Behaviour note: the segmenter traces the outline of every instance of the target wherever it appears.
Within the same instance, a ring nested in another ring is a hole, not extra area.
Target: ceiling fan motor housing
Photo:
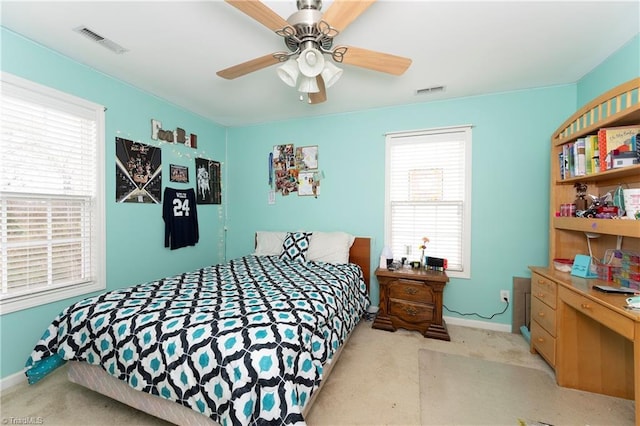
[[[295,29],[295,37],[284,37],[285,44],[290,51],[294,52],[299,49],[302,50],[311,46],[316,46],[320,47],[324,50],[330,50],[333,44],[333,37],[326,34],[321,31],[318,24],[322,21],[322,14],[318,8],[303,8],[292,14],[286,21]],[[298,5],[299,9],[301,3],[321,3],[318,1],[299,0]]]
[[[320,0],[297,0],[296,5],[298,10],[306,9],[310,9],[321,10],[322,6],[322,1]]]

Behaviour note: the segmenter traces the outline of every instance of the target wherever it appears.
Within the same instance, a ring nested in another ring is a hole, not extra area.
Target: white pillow
[[[349,251],[355,239],[355,236],[342,232],[314,232],[311,236],[309,248],[306,254],[307,261],[318,261],[341,264],[349,264]]]
[[[270,255],[279,255],[282,253],[283,243],[287,235],[287,232],[259,231],[256,234],[256,249],[254,254],[263,256]]]

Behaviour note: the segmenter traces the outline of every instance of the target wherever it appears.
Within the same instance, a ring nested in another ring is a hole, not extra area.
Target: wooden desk
[[[579,278],[547,268],[530,267],[535,276],[538,275],[557,283],[556,341],[555,372],[558,385],[566,387],[629,399],[635,399],[635,424],[640,426],[640,313],[624,309],[625,299],[630,296],[604,293],[593,289],[594,284],[612,285],[599,280]]]

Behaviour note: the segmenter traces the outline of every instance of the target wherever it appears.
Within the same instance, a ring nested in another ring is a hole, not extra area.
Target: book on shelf
[[[563,179],[567,179],[571,177],[570,169],[572,153],[571,144],[566,144],[562,146],[562,157],[563,161],[562,166],[562,172],[561,174]]]
[[[564,152],[560,151],[558,155],[559,159],[559,165],[560,179],[563,180],[565,179],[565,173],[564,156]]]
[[[582,176],[586,175],[586,151],[585,138],[580,138],[576,140],[574,147],[575,147],[575,153],[574,176]]]
[[[611,151],[616,150],[620,152],[630,151],[633,137],[640,132],[640,125],[632,125],[630,126],[623,126],[604,128],[599,129],[598,134],[598,143],[601,160],[607,157]],[[606,171],[610,161],[600,161],[600,171]]]
[[[597,134],[595,135],[588,135],[584,138],[585,140],[586,169],[586,174],[588,175],[599,172],[599,159],[598,138]]]

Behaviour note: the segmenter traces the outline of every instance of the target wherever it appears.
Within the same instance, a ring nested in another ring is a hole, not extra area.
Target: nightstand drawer
[[[531,295],[539,299],[549,306],[555,309],[556,307],[556,291],[557,285],[555,282],[543,277],[533,272],[531,282]]]
[[[398,299],[417,302],[432,303],[434,299],[433,292],[430,287],[419,281],[403,279],[398,279],[391,284],[389,291],[389,295],[391,299]]]
[[[534,297],[531,300],[531,318],[537,322],[550,334],[555,337],[556,335],[556,314],[555,310],[538,299],[538,298]]]
[[[434,311],[433,305],[428,305],[406,301],[392,299],[389,304],[390,311],[389,314],[409,323],[421,323],[433,321]]]
[[[552,367],[555,367],[556,339],[552,336],[538,323],[534,319],[531,323],[531,344],[547,361]]]

